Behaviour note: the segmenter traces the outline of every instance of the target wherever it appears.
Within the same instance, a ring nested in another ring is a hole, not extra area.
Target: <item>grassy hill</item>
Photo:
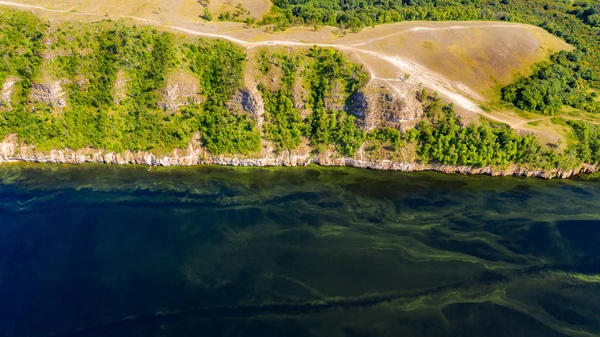
[[[414,62],[453,81],[458,82],[473,89],[486,98],[498,100],[500,96],[500,89],[522,77],[531,75],[533,65],[548,60],[549,56],[561,50],[572,50],[573,48],[564,41],[549,34],[542,29],[527,25],[478,22],[466,22],[429,23],[425,22],[407,22],[395,25],[381,25],[369,32],[369,36],[378,36],[374,41],[363,44],[364,47],[391,55],[396,55]],[[355,35],[350,33],[346,38],[350,41]]]
[[[106,0],[102,1],[84,0],[63,0],[59,1],[45,0],[24,0],[18,2],[24,4],[71,11],[75,13],[89,13],[98,14],[113,18],[127,16],[142,17],[151,20],[159,21],[171,24],[186,22],[203,22],[205,13],[204,7],[208,9],[214,20],[218,20],[219,15],[229,12],[232,20],[234,14],[236,19],[244,20],[248,17],[259,19],[269,12],[272,4],[269,0],[245,0],[241,1],[225,0],[168,0],[132,1]]]

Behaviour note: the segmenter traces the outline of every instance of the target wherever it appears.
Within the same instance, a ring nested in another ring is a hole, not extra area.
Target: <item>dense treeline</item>
[[[534,75],[503,90],[503,99],[522,109],[547,114],[555,114],[564,104],[590,112],[596,112],[600,109],[589,92],[590,88],[600,88],[600,35],[596,32],[600,22],[600,5],[595,1],[559,1],[531,0],[527,1],[505,0],[343,0],[336,1],[314,0],[274,0],[275,5],[271,13],[263,19],[262,24],[273,24],[282,29],[290,25],[309,24],[316,28],[320,25],[330,25],[355,31],[372,25],[411,20],[498,20],[533,24],[541,27],[575,45],[580,52],[565,53],[554,58],[552,62],[541,66]]]
[[[553,63],[546,65],[535,71],[531,77],[522,79],[502,89],[502,95],[503,99],[526,111],[536,111],[546,115],[553,115],[560,111],[563,105],[567,105],[593,113],[600,112],[600,103],[595,101],[593,96],[587,92],[589,88],[588,81],[598,81],[597,75],[589,66],[580,64],[584,54],[577,50],[572,52],[563,51],[551,57]]]
[[[451,106],[446,108],[444,117],[432,123],[423,122],[418,125],[419,154],[424,162],[432,161],[450,165],[462,165],[480,167],[492,165],[497,166],[504,166],[511,163],[517,163],[521,164],[534,163],[539,164],[545,162],[544,154],[535,137],[530,135],[521,136],[516,134],[508,127],[498,127],[494,128],[487,124],[477,125],[473,124],[463,127],[459,125],[459,121]]]
[[[277,150],[292,150],[297,148],[301,143],[304,130],[304,124],[298,111],[294,108],[294,104],[288,92],[282,89],[274,92],[270,92],[261,86],[261,90],[265,104],[265,111],[267,122],[264,126],[264,130],[267,139],[271,140],[275,145]]]
[[[398,140],[397,135],[385,130],[374,132],[380,140],[387,141],[387,137],[380,134],[390,134],[394,142],[417,142],[417,151],[422,161],[457,166],[483,167],[488,166],[505,167],[512,164],[517,164],[528,167],[551,169],[555,168],[572,169],[584,163],[594,164],[600,162],[600,130],[595,126],[585,122],[575,121],[568,122],[574,129],[579,142],[569,146],[561,152],[551,148],[541,146],[535,136],[518,134],[508,126],[487,124],[462,126],[460,120],[454,112],[452,104],[443,107],[441,116],[430,121],[422,121],[416,128],[409,130],[402,136],[402,140]]]
[[[212,42],[202,41],[197,45],[187,45],[186,58],[191,64],[190,68],[200,79],[200,86],[202,93],[207,96],[207,101],[200,106],[194,105],[185,110],[197,118],[197,124],[204,146],[212,153],[240,153],[244,154],[260,150],[260,135],[253,120],[245,114],[233,114],[225,105],[230,98],[234,90],[240,88],[246,55],[241,49],[226,41],[217,40]]]
[[[377,145],[370,149],[371,151],[379,149],[382,146],[389,146],[393,151],[397,151],[405,143],[403,137],[402,133],[398,129],[389,126],[385,127],[378,128],[372,131],[367,135],[367,139]],[[411,138],[411,142],[415,139],[407,135],[406,138]]]
[[[286,54],[278,53],[274,55],[268,55],[264,52],[260,54],[259,67],[266,74],[273,66],[278,67],[282,74],[280,87],[271,91],[263,86],[260,87],[265,103],[265,111],[267,123],[264,127],[267,138],[273,142],[278,150],[288,149],[292,150],[300,145],[302,135],[309,139],[312,145],[317,147],[319,151],[330,145],[334,145],[338,152],[344,155],[351,156],[359,149],[366,137],[365,133],[358,127],[354,117],[345,112],[326,108],[326,101],[331,92],[333,83],[341,83],[346,98],[363,84],[367,77],[362,67],[346,61],[342,53],[330,48],[312,47],[306,55],[297,55],[293,57]],[[312,113],[303,121],[292,100],[292,89],[297,78],[297,74],[300,67],[305,68],[307,86],[309,91],[308,103]]]
[[[324,145],[335,144],[337,149],[341,154],[349,156],[354,154],[365,140],[365,133],[356,125],[354,117],[344,112],[327,109],[325,99],[329,95],[331,87],[336,80],[341,80],[348,96],[362,85],[367,77],[362,67],[345,61],[343,54],[333,49],[312,47],[309,51],[308,57],[313,59],[308,77],[310,92],[309,103],[312,108],[312,113],[308,119],[308,136],[313,145]]]
[[[489,13],[482,14],[480,9],[471,1],[448,0],[444,1],[429,0],[419,1],[396,0],[386,1],[373,0],[335,1],[311,0],[273,0],[274,6],[273,11],[262,20],[263,25],[273,23],[282,28],[290,25],[305,24],[337,26],[355,30],[374,25],[409,20],[476,20]]]
[[[2,22],[3,27],[0,37],[9,67],[0,69],[1,79],[13,74],[20,79],[21,95],[13,95],[13,108],[0,111],[0,138],[16,132],[20,139],[41,149],[62,148],[79,149],[89,147],[106,149],[114,152],[147,150],[160,151],[186,147],[194,133],[200,131],[201,141],[211,153],[246,153],[260,150],[260,136],[254,122],[246,115],[235,115],[224,106],[234,90],[240,87],[245,55],[241,49],[228,42],[220,41],[201,41],[176,48],[173,35],[146,28],[138,28],[110,22],[102,22],[77,26],[63,25],[52,32],[32,14],[7,10],[3,14],[10,19]],[[183,110],[168,114],[157,106],[159,89],[163,87],[167,74],[178,63],[183,63],[198,76],[202,93],[210,98],[203,103],[192,105]],[[59,115],[46,105],[29,103],[27,99],[31,83],[38,77],[45,77],[65,79],[64,89],[69,93],[67,106]],[[39,74],[42,50],[40,41],[43,37],[52,42],[49,52],[59,55],[45,65],[51,74]],[[125,83],[126,96],[119,102],[114,101],[118,71],[124,72],[120,80]]]
[[[570,13],[575,15],[583,21],[591,26],[596,27],[600,27],[600,4],[596,2],[592,1],[578,1],[574,5],[576,6]]]
[[[596,163],[600,162],[600,129],[595,125],[580,121],[568,121],[567,123],[573,127],[576,136],[578,140],[578,144],[574,147],[577,153],[577,156],[581,161],[589,163]]]
[[[506,125],[495,125],[486,123],[463,126],[459,117],[455,114],[453,105],[449,104],[441,107],[434,116],[419,123],[416,127],[403,132],[391,127],[381,127],[370,132],[367,137],[371,145],[366,151],[378,152],[382,146],[393,153],[411,143],[416,145],[416,150],[421,162],[457,166],[484,167],[488,166],[501,167],[517,164],[525,167],[549,169],[559,168],[570,169],[577,167],[583,163],[595,164],[600,162],[600,129],[596,126],[582,121],[567,121],[573,128],[578,141],[559,152],[555,148],[542,146],[534,135],[526,134],[519,134]]]

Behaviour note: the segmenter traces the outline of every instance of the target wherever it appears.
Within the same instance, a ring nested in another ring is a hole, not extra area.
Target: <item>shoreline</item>
[[[118,165],[142,165],[167,167],[172,166],[219,165],[230,166],[263,167],[275,167],[306,166],[313,164],[324,166],[342,166],[367,169],[408,172],[435,171],[450,174],[533,177],[547,179],[564,179],[583,174],[598,172],[598,165],[583,164],[576,168],[570,170],[554,169],[550,170],[538,169],[530,169],[516,165],[511,165],[505,168],[488,167],[450,166],[451,165],[397,162],[390,160],[378,160],[374,161],[357,158],[339,157],[332,153],[310,154],[292,154],[286,151],[276,156],[271,155],[255,158],[236,156],[230,157],[222,155],[218,156],[208,155],[197,143],[192,142],[186,150],[175,149],[171,155],[160,156],[150,152],[132,152],[128,151],[118,154],[101,150],[92,149],[70,150],[52,150],[47,153],[36,151],[33,146],[18,144],[16,137],[7,137],[0,145],[0,164],[19,162],[69,164],[77,164],[92,163]]]

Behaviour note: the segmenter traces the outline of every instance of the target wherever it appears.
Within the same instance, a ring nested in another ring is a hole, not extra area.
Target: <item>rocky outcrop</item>
[[[257,117],[264,115],[264,102],[261,95],[259,90],[255,87],[252,89],[247,89],[245,88],[236,90],[231,98],[227,104],[228,108],[233,111],[239,111],[241,110],[249,113]]]
[[[264,113],[264,102],[260,93],[258,89],[255,87],[251,90],[241,90],[242,96],[241,103],[243,110],[250,113],[254,115],[262,116]]]
[[[199,95],[199,86],[198,79],[193,75],[182,70],[178,70],[168,75],[165,82],[165,87],[162,91],[162,101],[158,102],[158,106],[166,110],[175,110],[182,106],[185,106],[189,104],[197,104],[201,102],[201,99]]]
[[[74,55],[73,54],[71,50],[67,48],[63,48],[55,49],[47,48],[39,53],[39,56],[44,60],[51,60],[55,59],[59,57],[70,56]],[[45,45],[49,46],[46,42]],[[51,46],[52,42],[50,42]]]
[[[2,88],[0,94],[0,106],[6,106],[10,107],[11,103],[11,99],[14,89],[15,84],[19,81],[19,78],[12,76],[8,76],[2,86]]]
[[[391,96],[393,95],[383,94],[378,97],[377,108],[378,110],[383,112],[385,120],[395,123],[401,123],[423,118],[423,108],[419,105],[409,105],[405,99]]]
[[[90,83],[89,79],[83,75],[81,74],[79,74],[75,76],[73,82],[76,86],[82,89],[88,88]]]
[[[364,92],[360,91],[355,91],[351,96],[349,100],[349,104],[347,105],[346,110],[350,113],[361,119],[365,119],[368,114],[370,114],[370,111],[372,103],[369,98]]]
[[[20,161],[27,162],[82,164],[80,163],[135,164],[161,166],[187,166],[205,164],[227,165],[234,166],[304,166],[312,163],[325,166],[344,166],[382,170],[391,170],[408,172],[413,171],[437,171],[447,173],[472,174],[479,174],[497,176],[517,176],[536,177],[548,179],[555,178],[565,178],[584,173],[592,173],[598,170],[598,165],[583,165],[571,170],[554,169],[550,170],[533,170],[518,166],[513,166],[502,169],[491,167],[476,168],[465,166],[452,166],[432,164],[412,163],[405,163],[388,160],[382,160],[370,161],[361,159],[359,154],[356,158],[340,157],[333,153],[324,152],[318,155],[304,154],[293,154],[287,151],[277,155],[274,154],[256,158],[240,156],[215,156],[207,153],[200,145],[197,139],[191,142],[187,149],[177,149],[170,154],[162,156],[147,152],[133,152],[115,153],[94,149],[72,150],[68,149],[39,152],[32,146],[19,143],[16,135],[11,135],[0,143],[0,163]]]
[[[365,121],[367,131],[380,125],[397,125],[420,120],[423,116],[423,107],[416,100],[412,101],[400,96],[393,95],[385,90],[381,90],[378,92],[368,92],[358,91],[354,92],[350,98],[346,107],[346,111]]]
[[[61,85],[61,81],[51,81],[53,82],[39,83],[32,83],[32,89],[30,95],[31,101],[36,102],[40,102],[52,107],[66,107],[67,103],[66,93],[62,89]]]
[[[127,83],[129,80],[124,70],[119,70],[116,75],[116,79],[113,86],[113,101],[116,105],[120,105],[127,97]]]
[[[304,86],[303,82],[304,82],[302,78],[299,75],[292,88],[291,98],[293,102],[295,108],[301,115],[304,118],[308,116],[311,113],[310,108],[308,103],[310,94],[308,89]]]
[[[324,102],[325,108],[329,110],[339,111],[343,111],[346,104],[345,100],[347,96],[345,89],[340,81],[334,81],[331,86],[328,93],[327,97],[325,97]]]

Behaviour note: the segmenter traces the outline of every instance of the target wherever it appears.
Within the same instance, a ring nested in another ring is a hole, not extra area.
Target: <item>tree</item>
[[[586,20],[589,25],[596,27],[600,27],[600,14],[594,14],[589,16],[588,16]]]
[[[314,31],[318,31],[321,27],[322,26],[318,21],[314,20],[313,19],[312,24]]]
[[[218,17],[218,19],[221,21],[230,21],[232,18],[231,13],[229,11],[225,11],[227,12],[221,13]]]
[[[337,34],[338,35],[342,36],[346,35],[346,24],[344,22],[340,22],[338,25]]]
[[[208,8],[204,8],[204,12],[202,18],[207,21],[212,21],[213,17]]]
[[[245,23],[247,28],[252,28],[254,25],[256,21],[257,20],[253,17],[250,16],[245,19]]]

